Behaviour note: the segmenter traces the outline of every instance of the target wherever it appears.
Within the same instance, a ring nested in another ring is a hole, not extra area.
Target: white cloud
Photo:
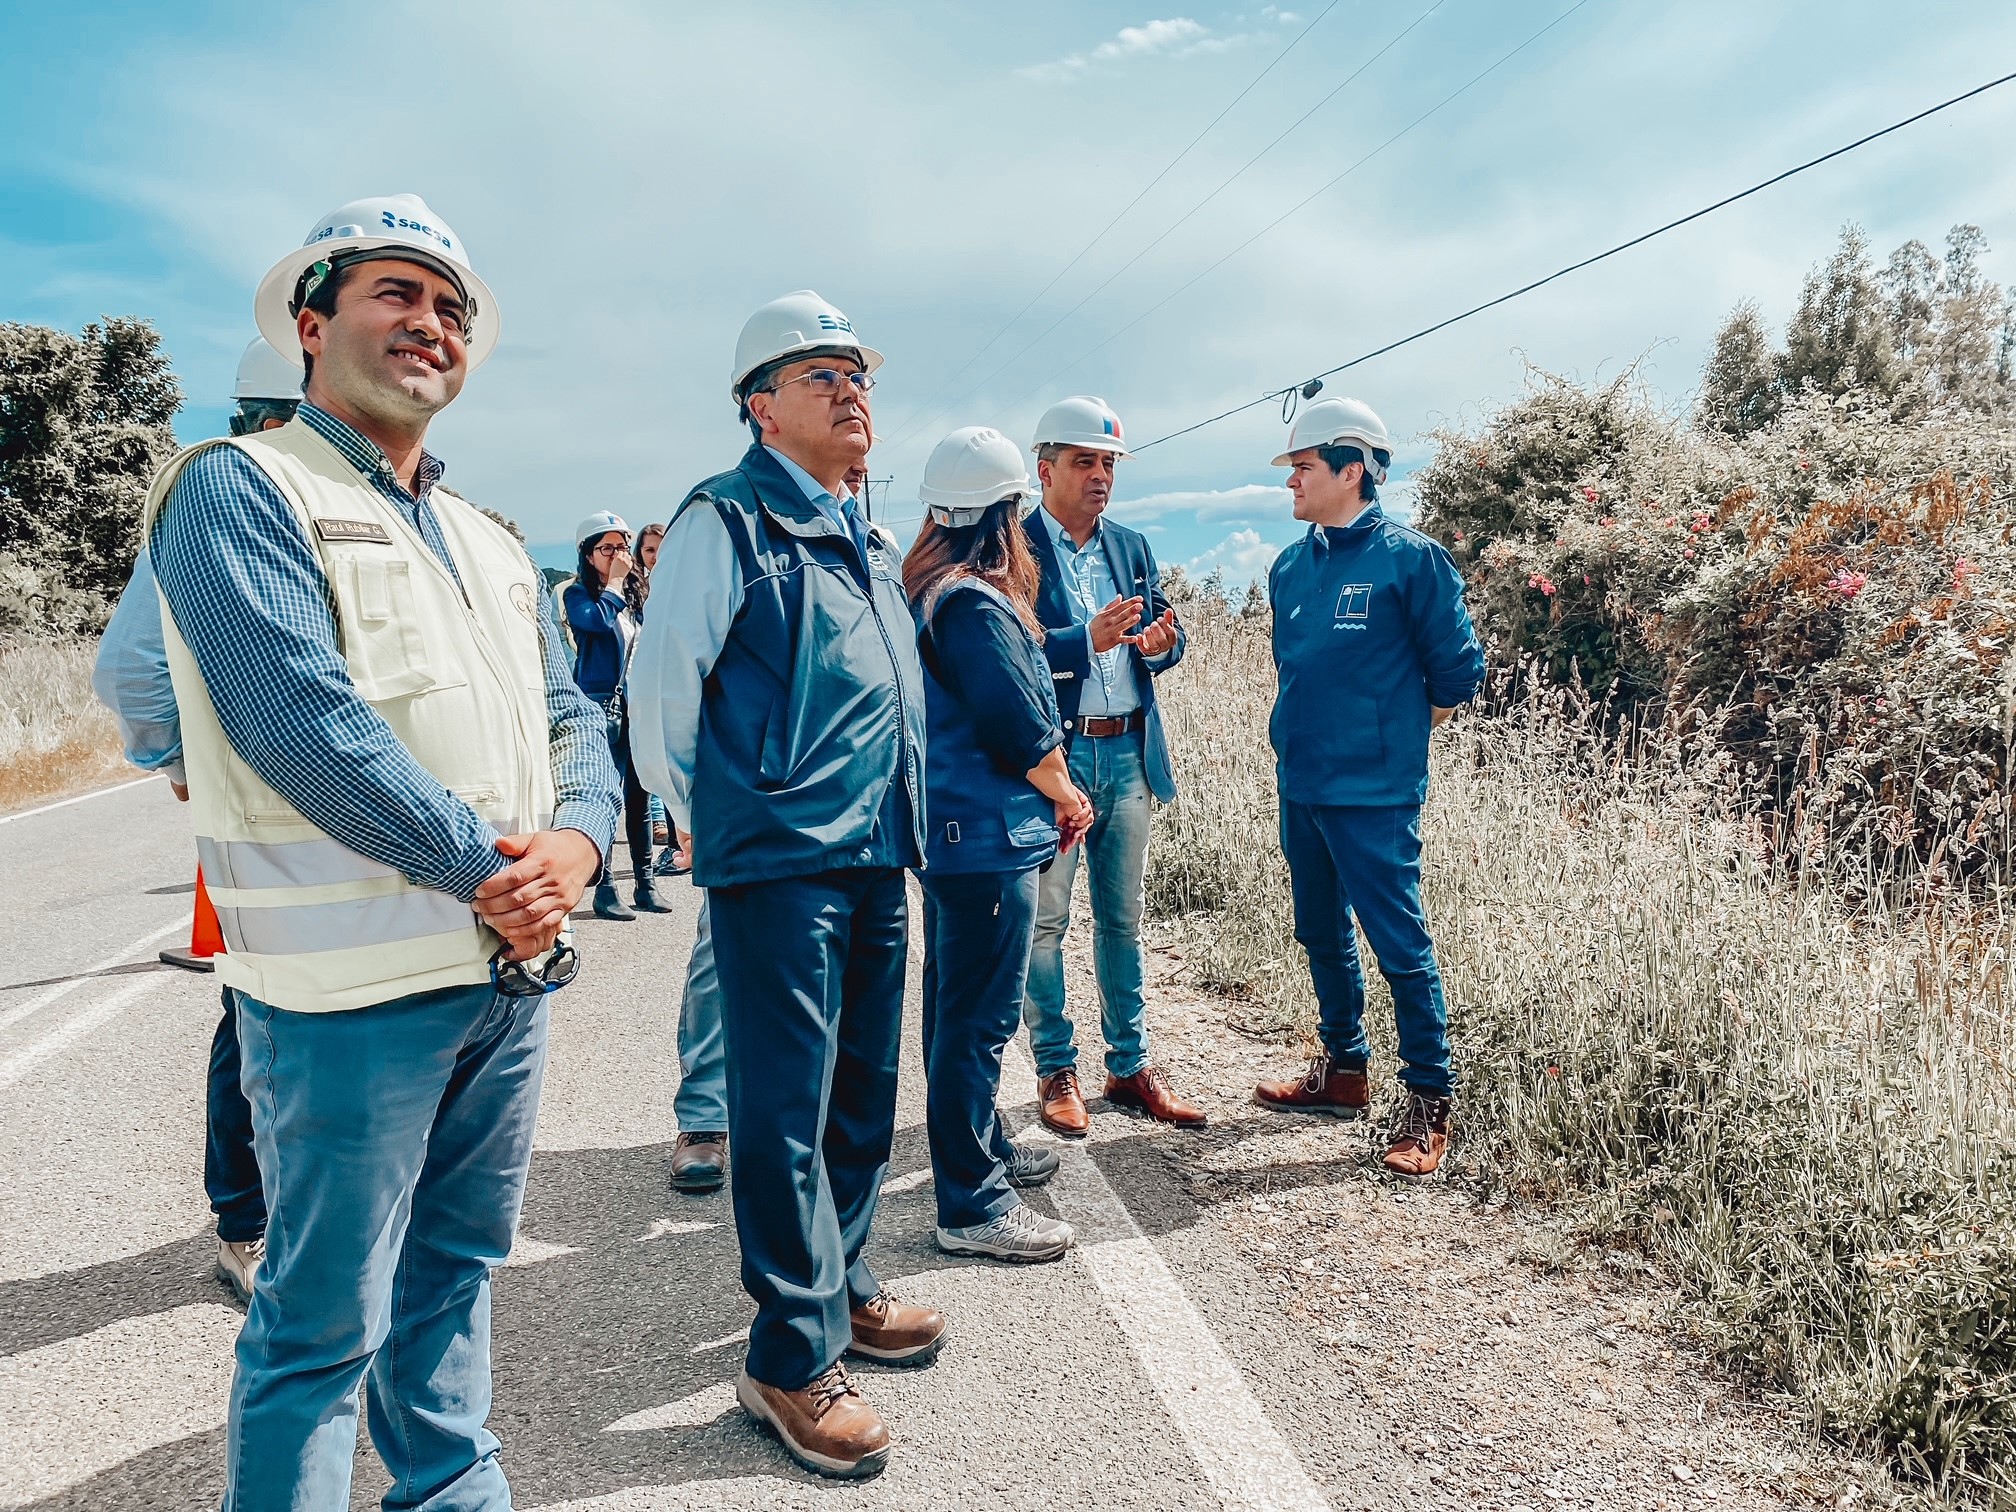
[[[1016,70],[1024,78],[1055,82],[1073,79],[1094,64],[1111,64],[1158,55],[1186,56],[1199,51],[1214,51],[1225,47],[1230,39],[1215,38],[1208,27],[1188,17],[1149,20],[1144,25],[1123,27],[1115,36],[1099,43],[1091,51],[1071,54],[1057,60]]]
[[[1282,548],[1264,540],[1256,529],[1246,527],[1234,531],[1219,542],[1185,564],[1185,571],[1194,576],[1221,570],[1228,585],[1239,586],[1263,576]]]
[[[1288,520],[1292,499],[1285,487],[1257,484],[1245,484],[1226,489],[1173,491],[1153,494],[1137,499],[1116,501],[1111,507],[1112,515],[1142,529],[1141,522],[1173,515],[1189,515],[1200,521],[1234,519],[1243,521],[1253,518]]]

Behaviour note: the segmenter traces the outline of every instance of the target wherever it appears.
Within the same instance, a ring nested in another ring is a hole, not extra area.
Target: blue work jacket
[[[757,445],[732,470],[700,483],[679,508],[715,510],[734,548],[742,605],[703,685],[691,798],[697,885],[719,887],[805,876],[843,867],[914,867],[923,861],[925,698],[912,618],[894,550],[880,537],[871,537],[867,552],[815,505],[770,454]]]
[[[932,874],[1021,871],[1052,859],[1059,840],[1054,803],[1031,784],[1026,774],[1063,742],[1057,705],[1041,647],[1002,592],[975,578],[963,576],[917,605],[919,655],[924,671],[929,732],[926,790],[930,822],[925,855]],[[987,614],[978,599],[999,612]]]
[[[1446,551],[1434,540],[1386,517],[1375,504],[1341,530],[1316,527],[1278,556],[1268,576],[1278,688],[1269,726],[1281,796],[1308,806],[1417,806],[1426,799],[1431,708],[1459,706],[1473,697],[1484,680],[1485,661],[1464,602],[1462,577]]]
[[[568,583],[562,594],[567,625],[571,632],[575,649],[574,677],[582,692],[597,702],[605,704],[622,685],[626,664],[626,648],[618,623],[628,604],[621,592],[606,588],[592,600],[581,580]]]
[[[1036,614],[1045,631],[1044,652],[1050,667],[1067,743],[1075,737],[1083,685],[1091,670],[1090,627],[1077,621],[1057,554],[1046,528],[1033,515],[1022,522],[1026,537],[1040,569]],[[1176,645],[1162,657],[1150,660],[1132,645],[1125,650],[1136,661],[1144,718],[1144,767],[1151,792],[1161,803],[1174,802],[1178,790],[1154,687],[1154,677],[1178,664],[1185,651],[1188,637],[1178,621]],[[1145,536],[1111,520],[1101,520],[1100,537],[1118,593],[1144,599],[1143,618],[1136,631],[1160,616],[1169,606],[1160,586],[1159,571]]]

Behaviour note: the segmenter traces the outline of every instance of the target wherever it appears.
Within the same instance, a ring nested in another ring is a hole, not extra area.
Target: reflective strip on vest
[[[216,910],[230,952],[268,955],[304,955],[472,931],[476,921],[471,906],[448,894],[424,890],[369,898],[260,908],[221,906]]]
[[[227,889],[250,890],[281,887],[304,887],[398,877],[398,871],[366,857],[331,837],[287,842],[226,841],[197,836],[198,859],[212,885]]]

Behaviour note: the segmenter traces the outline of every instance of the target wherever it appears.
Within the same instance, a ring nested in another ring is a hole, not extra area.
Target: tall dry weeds
[[[1998,1504],[2016,1504],[2016,1172],[2016,996],[2008,974],[2014,921],[2002,898],[1945,896],[1934,878],[1841,874],[1814,839],[1796,867],[1785,864],[1789,842],[1758,821],[1738,774],[1710,739],[1663,729],[1617,739],[1592,710],[1557,688],[1463,717],[1437,738],[1423,883],[1451,1003],[1462,1128],[1461,1165],[1484,1189],[1567,1205],[1590,1237],[1638,1249],[1677,1278],[1698,1326],[1723,1357],[1784,1394],[1821,1427],[1861,1446],[1886,1448],[1908,1472]],[[1154,829],[1150,905],[1176,917],[1203,980],[1243,996],[1239,1011],[1272,1027],[1311,1029],[1312,1011],[1278,848],[1267,716],[1273,688],[1265,622],[1199,602],[1186,608],[1192,648],[1162,689],[1185,796]],[[1391,1070],[1390,1008],[1375,990],[1380,1064]]]
[[[0,642],[0,813],[132,774],[122,760],[116,723],[91,692],[90,677],[97,646],[95,640],[68,638]]]

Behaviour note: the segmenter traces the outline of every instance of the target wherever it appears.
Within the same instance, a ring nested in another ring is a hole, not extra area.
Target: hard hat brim
[[[737,374],[731,382],[731,399],[740,404],[746,397],[744,390],[750,379],[764,369],[784,363],[805,359],[822,354],[843,355],[850,351],[858,354],[858,359],[864,372],[873,373],[884,363],[884,357],[881,352],[862,343],[819,340],[806,342],[765,358]]]
[[[1094,437],[1060,437],[1044,439],[1033,443],[1030,449],[1032,454],[1037,454],[1045,446],[1063,446],[1111,453],[1117,458],[1131,459],[1134,455],[1125,445],[1110,436],[1101,435]]]
[[[297,248],[276,262],[261,281],[254,298],[254,317],[261,335],[281,354],[303,367],[295,316],[288,307],[301,276],[317,261],[336,253],[349,261],[368,260],[355,254],[383,251],[389,259],[449,267],[476,305],[477,314],[465,343],[468,369],[473,372],[492,355],[502,328],[496,298],[486,283],[471,270],[446,258],[428,258],[409,243],[386,238],[362,238],[334,244],[327,242]]]

